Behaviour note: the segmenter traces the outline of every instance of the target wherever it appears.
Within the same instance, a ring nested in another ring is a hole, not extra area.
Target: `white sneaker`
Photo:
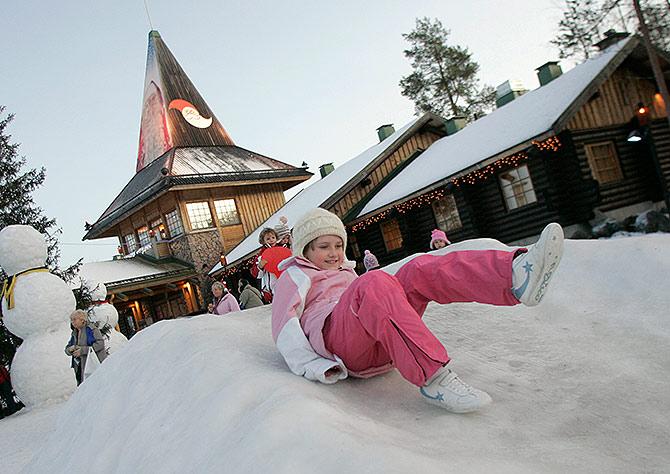
[[[456,374],[446,367],[442,367],[423,387],[420,387],[420,393],[427,402],[441,407],[453,413],[467,413],[475,411],[487,405],[491,402],[491,397],[486,393],[470,386],[461,380]]]
[[[534,306],[540,303],[544,295],[550,280],[559,264],[562,256],[564,235],[561,226],[556,223],[550,223],[544,229],[538,241],[533,245],[529,247],[528,251],[514,259],[512,264],[513,268],[512,291],[516,298],[526,306]]]

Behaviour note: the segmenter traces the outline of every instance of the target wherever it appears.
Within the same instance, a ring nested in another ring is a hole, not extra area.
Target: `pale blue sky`
[[[245,1],[147,0],[153,24],[236,144],[296,166],[305,160],[317,174],[320,163],[342,163],[377,142],[375,128],[388,122],[400,127],[414,117],[413,105],[399,93],[398,81],[411,70],[402,50],[407,46],[401,35],[413,29],[415,17],[438,17],[451,32],[451,42],[468,47],[480,64],[482,80],[494,87],[510,78],[521,78],[530,90],[538,86],[534,68],[557,57],[557,51],[548,43],[555,33],[562,3],[557,0],[485,0],[341,1],[337,2],[249,0]],[[119,0],[114,2],[68,1],[58,2],[28,0],[4,3],[0,20],[4,37],[0,47],[0,103],[17,116],[9,130],[31,167],[47,167],[46,183],[35,195],[37,202],[64,230],[60,241],[64,265],[83,257],[85,261],[108,260],[116,251],[117,239],[81,242],[84,221],[94,222],[134,174],[149,25],[142,0]]]

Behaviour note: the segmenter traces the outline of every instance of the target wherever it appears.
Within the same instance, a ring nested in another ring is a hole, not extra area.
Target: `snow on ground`
[[[670,459],[667,443],[670,433],[670,328],[667,272],[670,267],[670,235],[649,235],[609,240],[567,241],[564,259],[544,303],[536,308],[499,308],[476,304],[430,305],[424,318],[450,351],[452,366],[466,381],[489,392],[495,402],[483,412],[456,416],[421,401],[416,389],[394,372],[370,380],[345,380],[333,386],[318,385],[291,374],[271,343],[269,307],[256,308],[228,317],[206,315],[157,323],[137,334],[123,350],[113,354],[67,402],[54,408],[21,413],[0,422],[0,449],[3,472],[87,472],[375,472],[598,472],[666,472]]]

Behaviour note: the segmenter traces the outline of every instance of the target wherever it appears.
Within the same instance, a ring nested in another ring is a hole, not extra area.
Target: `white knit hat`
[[[303,250],[312,240],[325,235],[335,235],[341,238],[345,249],[347,244],[347,236],[345,228],[341,220],[334,214],[321,208],[315,208],[304,215],[294,224],[292,231],[292,251],[294,256],[304,257]]]

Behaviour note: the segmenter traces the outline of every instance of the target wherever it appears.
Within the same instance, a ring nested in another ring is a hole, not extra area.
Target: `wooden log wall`
[[[626,67],[624,62],[624,66],[615,71],[609,79],[605,81],[598,91],[575,115],[568,123],[567,128],[574,130],[592,129],[602,127],[608,127],[628,123],[634,115],[638,103],[641,102],[650,108],[652,119],[662,118],[664,114],[661,96],[655,94],[655,86],[650,80],[642,78]]]
[[[586,154],[585,144],[613,141],[620,162],[624,178],[620,181],[600,185],[600,201],[597,206],[602,212],[650,200],[656,201],[661,199],[659,182],[655,172],[646,142],[632,143],[626,141],[629,131],[629,126],[616,126],[594,130],[576,131],[572,134],[580,165],[581,173],[584,178],[591,178],[591,171]],[[665,167],[666,175],[666,181],[670,180],[670,134],[668,130],[667,121],[663,127],[664,120],[660,120],[655,123],[652,134],[657,145],[658,155]]]
[[[425,150],[442,136],[435,133],[426,131],[422,131],[411,136],[403,143],[398,146],[396,150],[380,163],[365,177],[361,180],[369,179],[372,182],[366,187],[357,184],[329,209],[339,216],[342,217],[354,206],[358,203],[386,177],[391,172],[419,149]]]
[[[394,219],[398,220],[403,239],[403,244],[401,248],[387,253],[380,223],[373,224],[355,233],[356,238],[361,252],[361,260],[365,249],[370,250],[376,256],[382,266],[415,253],[429,251],[429,247],[431,231],[437,227],[437,222],[431,205],[413,209],[404,214],[393,212],[386,220]],[[450,242],[456,242],[477,237],[472,220],[471,209],[460,190],[454,193],[462,225],[460,229],[447,232]],[[348,257],[353,258],[352,252],[347,252]]]

